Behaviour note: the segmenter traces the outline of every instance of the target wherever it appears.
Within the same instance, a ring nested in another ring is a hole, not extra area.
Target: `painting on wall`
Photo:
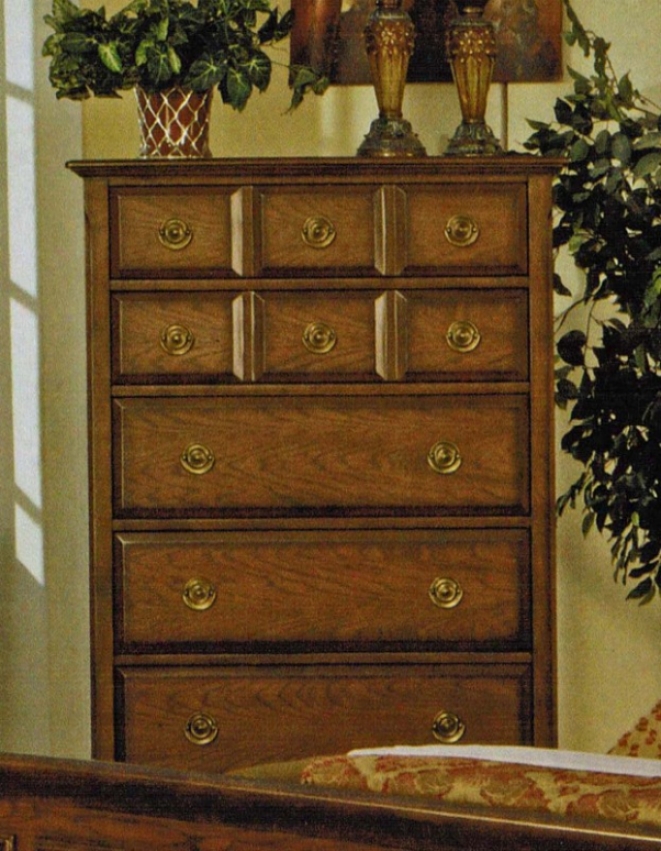
[[[333,84],[370,84],[371,78],[363,41],[363,32],[369,15],[374,8],[374,0],[292,0],[295,22],[291,37],[291,64],[308,64],[327,73]],[[499,82],[540,82],[560,79],[562,71],[561,48],[562,0],[490,0],[484,16],[492,21],[496,29],[499,51],[493,79]],[[402,7],[409,13],[416,28],[415,50],[410,60],[408,82],[449,82],[452,78],[445,52],[445,31],[457,13],[453,0],[403,0]]]

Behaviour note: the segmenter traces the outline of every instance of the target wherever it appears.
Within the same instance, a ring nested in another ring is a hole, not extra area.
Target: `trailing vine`
[[[569,412],[569,424],[560,444],[582,467],[580,474],[556,502],[560,516],[568,507],[582,506],[584,534],[594,527],[609,537],[615,578],[627,586],[629,597],[645,604],[661,592],[661,117],[658,110],[633,85],[628,74],[618,77],[609,58],[610,43],[583,26],[569,0],[563,0],[570,25],[564,39],[593,61],[590,76],[569,68],[574,90],[555,102],[553,122],[529,121],[533,133],[525,144],[527,150],[543,155],[565,155],[566,162],[554,185],[554,250],[567,250],[582,273],[578,291],[570,292],[557,271],[553,279],[556,292],[572,300],[558,318],[556,390],[556,403]]]

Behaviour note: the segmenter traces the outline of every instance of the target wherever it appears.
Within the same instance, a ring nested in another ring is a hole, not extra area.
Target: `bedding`
[[[419,754],[412,749],[359,752],[311,759],[301,770],[300,781],[304,785],[347,789],[399,796],[416,796],[478,808],[501,806],[566,815],[603,817],[615,821],[644,823],[661,827],[661,762],[616,757],[591,759],[592,755],[561,752],[556,763],[549,752],[535,755],[536,762],[526,758],[529,754],[509,752],[505,756],[465,753],[458,748],[451,754],[430,748]]]
[[[626,732],[610,750],[609,754],[654,759],[661,759],[661,700],[648,713],[641,717],[632,729]]]

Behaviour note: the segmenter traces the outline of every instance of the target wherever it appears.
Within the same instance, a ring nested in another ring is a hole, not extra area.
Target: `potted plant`
[[[218,89],[225,104],[242,111],[254,90],[265,91],[271,81],[272,61],[264,49],[284,39],[293,27],[293,11],[282,14],[266,0],[133,0],[110,18],[103,7],[98,10],[78,7],[72,0],[53,0],[52,12],[43,19],[54,31],[44,42],[42,54],[50,58],[49,77],[58,98],[84,99],[93,96],[113,97],[123,90],[135,89],[141,111],[141,125],[148,135],[144,137],[142,155],[209,155],[206,141],[208,108],[213,90]],[[290,108],[298,106],[307,91],[322,94],[328,81],[307,66],[289,67],[292,92]],[[149,131],[150,119],[155,119],[155,126]],[[169,129],[174,138],[165,138]],[[184,126],[192,119],[192,129]]]
[[[567,249],[584,275],[578,291],[573,294],[556,274],[556,292],[571,297],[571,304],[558,318],[556,397],[558,404],[570,412],[569,425],[560,446],[581,465],[581,473],[557,502],[559,513],[581,501],[584,511],[584,532],[594,527],[611,537],[614,575],[629,586],[628,598],[648,602],[661,592],[661,114],[633,85],[628,75],[616,75],[609,56],[609,43],[583,27],[569,0],[563,0],[571,26],[566,38],[594,60],[590,77],[570,69],[574,91],[556,101],[553,122],[530,121],[533,132],[525,147],[543,155],[566,155],[566,164],[555,183],[554,200],[557,213],[553,229],[555,249]]]

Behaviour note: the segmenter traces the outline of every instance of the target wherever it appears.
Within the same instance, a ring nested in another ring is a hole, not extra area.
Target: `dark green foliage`
[[[608,42],[583,28],[568,0],[563,0],[571,25],[566,41],[578,45],[593,61],[593,72],[589,77],[570,69],[574,91],[556,102],[553,123],[529,122],[534,132],[525,145],[528,150],[544,155],[564,155],[567,161],[554,186],[554,247],[567,249],[584,274],[584,284],[559,323],[577,306],[584,307],[585,328],[562,333],[557,342],[556,401],[570,412],[570,424],[561,441],[562,448],[582,465],[581,475],[557,501],[559,514],[582,499],[585,532],[594,526],[611,537],[615,577],[630,585],[628,597],[646,603],[661,590],[661,122],[659,112],[635,89],[628,75],[617,77],[610,62]],[[554,289],[565,296],[571,294],[557,274]]]
[[[117,96],[118,92],[138,85],[151,93],[177,85],[199,91],[217,87],[224,101],[237,110],[243,109],[254,89],[264,91],[270,84],[272,61],[263,49],[284,39],[293,27],[293,15],[290,10],[281,16],[268,0],[200,0],[196,3],[185,0],[134,0],[109,19],[103,7],[95,11],[79,7],[71,0],[53,0],[52,14],[46,16],[45,21],[54,31],[43,44],[43,55],[51,57],[49,76],[59,98],[84,99],[90,96]],[[292,68],[290,76],[292,89],[291,107],[298,106],[307,91],[322,94],[328,81],[308,68]]]

